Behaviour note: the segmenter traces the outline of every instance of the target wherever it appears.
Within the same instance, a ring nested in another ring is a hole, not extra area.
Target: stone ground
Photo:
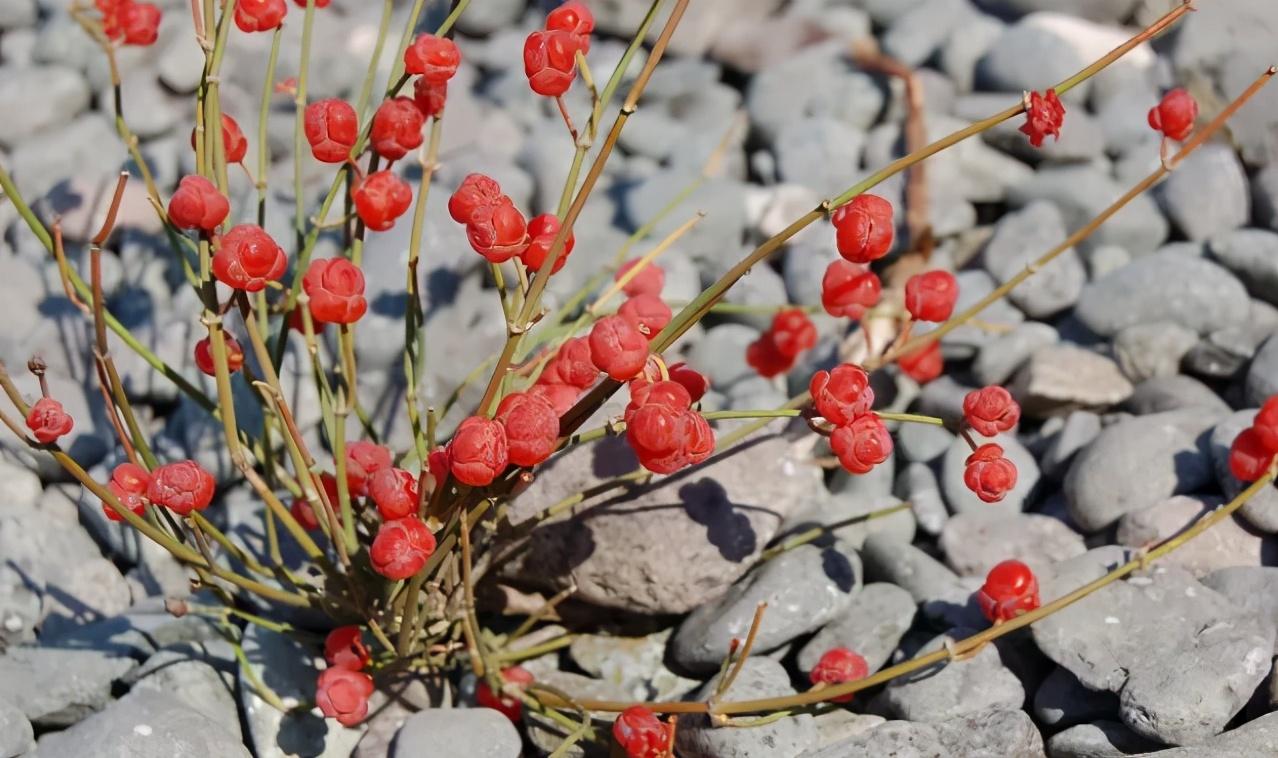
[[[961,483],[964,442],[933,426],[900,430],[895,457],[866,478],[819,474],[809,440],[765,436],[724,460],[540,530],[504,578],[549,593],[575,580],[584,615],[623,634],[581,636],[567,650],[528,662],[540,680],[587,697],[702,698],[730,637],[743,634],[757,601],[769,601],[758,648],[728,696],[743,699],[796,692],[822,650],[839,643],[861,650],[875,670],[986,626],[969,597],[992,562],[1018,556],[1040,573],[1045,601],[1095,577],[1138,547],[1176,532],[1241,489],[1224,464],[1229,443],[1278,383],[1278,93],[1271,89],[1236,115],[1229,132],[998,306],[943,341],[948,375],[925,386],[885,375],[879,395],[893,407],[955,417],[969,387],[1006,383],[1026,409],[1020,428],[1001,441],[1020,468],[1021,485],[997,508],[977,503]],[[692,178],[738,118],[721,171],[655,231],[658,236],[703,209],[707,219],[664,257],[670,301],[686,301],[760,239],[901,153],[904,106],[900,84],[856,69],[843,53],[873,36],[887,53],[921,69],[929,137],[938,137],[1069,75],[1169,8],[1168,0],[697,0],[652,81],[576,231],[576,252],[550,289],[554,300],[572,291]],[[713,729],[693,718],[680,721],[678,753],[685,758],[884,756],[1265,756],[1278,754],[1278,683],[1270,677],[1278,612],[1278,496],[1269,488],[1231,520],[1154,567],[964,661],[878,687],[837,712],[788,718],[757,729]],[[103,519],[97,503],[5,439],[0,466],[0,756],[513,756],[550,754],[564,737],[555,723],[530,719],[518,729],[485,709],[438,710],[470,699],[416,688],[355,730],[302,711],[283,716],[253,695],[231,648],[206,620],[166,615],[162,598],[188,594],[184,573],[163,554]],[[963,302],[973,302],[1091,217],[1158,163],[1158,142],[1144,116],[1167,87],[1187,86],[1211,116],[1266,66],[1278,44],[1278,11],[1269,0],[1204,0],[1177,30],[1070,93],[1062,138],[1033,151],[1010,123],[933,159],[928,172],[937,264],[958,270]],[[74,264],[88,271],[83,248],[125,154],[113,132],[106,62],[57,0],[0,0],[0,158],[45,219],[61,214]],[[518,0],[476,0],[457,27],[464,63],[450,91],[435,197],[444,198],[468,171],[491,173],[524,210],[553,210],[572,148],[554,109],[530,94],[519,64],[522,39],[545,13]],[[68,449],[102,481],[116,461],[89,362],[90,328],[66,299],[47,255],[7,203],[0,201],[0,357],[16,368],[37,351],[50,363],[52,388],[77,419]],[[110,307],[146,345],[190,377],[197,309],[138,182],[132,182],[104,271]],[[442,202],[432,202],[425,229],[429,340],[423,402],[437,402],[503,338],[494,297]],[[159,44],[120,55],[128,119],[162,189],[191,167],[187,128],[203,59],[186,24],[186,0],[167,0]],[[201,459],[225,484],[212,513],[249,547],[261,548],[256,509],[219,452],[219,429],[120,345],[119,368],[162,455]],[[407,223],[367,243],[370,313],[358,326],[364,402],[395,446],[405,448],[399,342]],[[845,324],[820,316],[821,342],[786,385],[751,375],[742,352],[767,320],[742,315],[707,321],[679,349],[713,381],[707,408],[771,408],[804,386],[812,369],[830,364]],[[380,3],[337,0],[316,18],[312,95],[352,96],[375,38]],[[755,305],[819,302],[819,276],[834,253],[828,227],[819,224],[745,279],[728,300]],[[313,685],[316,651],[252,627],[244,636],[245,657],[283,697],[306,700]],[[222,85],[225,108],[254,136],[268,39],[232,34]],[[515,512],[521,517],[629,462],[607,443],[554,460]],[[291,238],[291,106],[282,94],[271,102],[268,230]],[[631,0],[589,0],[602,31],[589,56],[595,73],[611,71],[644,4]],[[755,566],[767,545],[814,524],[833,524],[902,500],[914,509],[835,531],[835,538]],[[306,371],[292,353],[284,371],[298,408],[315,408]],[[301,24],[286,23],[278,76],[295,74]],[[313,205],[330,175],[308,159],[305,191]],[[254,203],[250,180],[232,172],[237,214]],[[876,190],[901,208],[903,183],[894,179]],[[580,85],[567,98],[575,113],[586,111]],[[318,418],[307,409],[298,420],[312,435]],[[428,2],[431,25],[444,9]]]

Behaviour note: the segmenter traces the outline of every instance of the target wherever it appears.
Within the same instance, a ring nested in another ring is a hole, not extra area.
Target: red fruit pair
[[[411,75],[417,75],[430,84],[437,86],[445,85],[454,76],[461,61],[460,51],[452,40],[430,34],[419,34],[405,51],[403,60],[405,73]]]
[[[350,153],[358,139],[359,129],[359,119],[353,107],[348,103],[340,99],[330,98],[309,103],[304,112],[304,133],[315,159],[325,163],[342,163],[350,159]]]
[[[517,392],[506,396],[498,406],[495,419],[503,427],[509,463],[524,467],[536,466],[549,458],[556,448],[560,431],[558,413],[549,400],[537,393]]]
[[[988,386],[978,390],[974,390],[966,395],[962,404],[965,421],[974,430],[985,437],[993,437],[1000,433],[1009,431],[1015,427],[1020,417],[1020,407],[1007,390],[998,386]]]
[[[220,192],[214,184],[206,178],[198,175],[190,175],[182,178],[168,205],[168,218],[176,227],[183,229],[198,229],[207,233],[213,232],[229,215],[230,206],[226,196]]]
[[[527,223],[527,230],[529,241],[527,246],[520,255],[522,261],[529,270],[539,271],[549,257],[550,249],[561,228],[559,220],[554,214],[541,214]],[[562,269],[574,247],[575,237],[570,232],[551,270],[552,275]]]
[[[1166,138],[1179,141],[1184,140],[1191,133],[1198,114],[1198,106],[1195,99],[1184,88],[1177,88],[1166,93],[1158,105],[1149,111],[1147,120],[1151,128],[1164,134]]]
[[[414,93],[413,100],[417,107],[424,117],[430,118],[437,117],[443,112],[447,98],[448,84],[434,84],[423,78],[418,78],[414,84]]]
[[[1017,560],[1005,560],[994,566],[987,575],[985,582],[976,595],[977,602],[986,618],[995,624],[1007,621],[1039,607],[1039,589],[1036,577],[1027,565]]]
[[[665,281],[664,269],[655,263],[648,262],[636,271],[625,283],[622,287],[622,292],[629,297],[634,297],[645,294],[659,296],[663,289]],[[614,281],[620,281],[641,263],[643,258],[630,260],[621,265],[614,276]]]
[[[376,573],[394,581],[408,579],[422,569],[436,548],[436,539],[424,522],[414,516],[410,516],[382,522],[369,550],[370,565]]]
[[[277,280],[287,268],[287,259],[284,251],[263,228],[252,224],[237,225],[221,236],[212,260],[212,272],[219,281],[232,288],[255,292],[265,289],[268,281]]]
[[[51,444],[70,432],[74,425],[73,419],[64,409],[60,402],[48,397],[42,397],[31,406],[25,420],[26,425],[38,442],[42,444]]]
[[[143,468],[135,464],[126,462],[116,466],[106,487],[123,506],[138,516],[145,515],[145,496],[150,480],[150,474]],[[104,501],[101,506],[108,520],[118,522],[124,521],[124,517]]]
[[[309,299],[309,307],[314,321],[324,323],[352,324],[362,318],[368,307],[364,296],[365,280],[361,270],[345,258],[313,260],[303,278],[302,286]]]
[[[204,337],[195,344],[193,357],[197,368],[207,376],[216,376],[216,370],[210,338]],[[235,373],[242,368],[245,358],[242,346],[232,337],[224,334],[224,340],[227,357],[227,365],[229,373]]]
[[[859,654],[844,647],[836,647],[825,652],[811,671],[809,675],[810,682],[814,685],[825,684],[839,684],[866,678],[869,674],[868,662]],[[851,694],[830,698],[831,703],[849,703],[855,696]]]
[[[500,184],[483,174],[469,174],[450,198],[448,208],[453,219],[466,225],[467,238],[473,249],[491,263],[502,263],[524,252],[529,243],[528,226],[523,216],[515,207],[512,200],[501,192]]]
[[[690,403],[696,404],[709,388],[709,380],[703,375],[683,362],[669,365],[666,369],[664,378],[661,369],[664,362],[660,356],[654,355],[649,357],[641,374],[630,381],[629,386],[632,396],[644,386],[667,379],[682,385],[689,395]]]
[[[241,163],[247,155],[247,140],[235,119],[225,113],[221,115],[222,137],[222,143],[226,161],[230,164]],[[193,151],[196,147],[196,130],[192,129],[190,142]]]
[[[365,718],[368,712],[368,701],[375,688],[372,679],[368,674],[342,667],[334,666],[324,670],[318,676],[315,703],[326,717],[335,719],[344,726],[355,726]]]
[[[422,130],[425,122],[425,117],[412,98],[404,97],[397,97],[383,101],[374,114],[370,130],[370,140],[374,151],[383,158],[392,161],[402,158],[409,152],[422,144],[423,140]]]
[[[819,370],[810,379],[809,390],[818,413],[835,426],[849,425],[857,418],[870,412],[875,398],[874,391],[869,385],[869,375],[864,369],[853,364],[842,364],[831,371]]]
[[[345,447],[345,471],[349,494],[356,496],[364,496],[369,494],[371,478],[382,470],[390,469],[393,465],[391,452],[387,448],[365,440],[348,441]]]
[[[388,466],[373,473],[368,479],[368,494],[375,504],[382,519],[388,521],[405,518],[417,513],[420,499],[417,477],[408,471]]]
[[[1059,141],[1060,131],[1065,113],[1065,109],[1058,98],[1054,89],[1049,89],[1041,96],[1037,91],[1029,93],[1026,111],[1026,122],[1018,129],[1027,136],[1032,147],[1041,147],[1046,136],[1050,135]]]
[[[873,413],[867,413],[856,418],[848,424],[837,427],[831,435],[829,442],[831,449],[844,469],[853,474],[865,474],[886,460],[893,452],[893,441],[887,429],[879,417]]]
[[[996,444],[988,443],[978,447],[965,461],[964,484],[984,502],[991,503],[1000,502],[1017,483],[1018,473],[1015,464],[1005,457],[1003,448]]]
[[[324,652],[325,658],[330,666],[347,669],[353,671],[359,671],[366,667],[371,661],[371,655],[362,638],[359,626],[349,625],[333,629],[327,636],[325,640]]]
[[[793,366],[800,354],[816,345],[817,335],[815,326],[801,309],[785,309],[776,314],[769,329],[747,347],[746,362],[763,377],[772,377],[788,372]]]
[[[352,192],[352,199],[358,216],[367,228],[374,231],[385,231],[393,227],[396,220],[406,212],[412,203],[413,196],[410,185],[390,170],[381,170],[369,175],[357,184]]]
[[[211,474],[194,461],[186,460],[160,466],[153,471],[146,490],[146,497],[152,504],[168,508],[183,517],[193,511],[203,511],[210,503],[215,491],[215,482]]]
[[[827,268],[822,280],[822,304],[827,313],[836,317],[845,317],[855,320],[860,320],[868,309],[878,304],[881,296],[881,283],[878,276],[863,266],[840,258],[832,262]]]
[[[528,392],[544,399],[554,410],[557,416],[561,416],[572,407],[585,389],[593,385],[600,373],[594,364],[588,337],[576,337],[568,340],[561,345],[554,357],[548,361],[536,383]]]
[[[245,33],[250,33],[274,30],[280,26],[287,13],[287,6],[284,0],[238,0],[235,7],[234,19],[237,27]]]
[[[705,418],[691,409],[691,397],[687,389],[678,382],[665,380],[632,387],[631,400],[625,412],[627,440],[643,467],[657,474],[668,474],[688,466],[699,464],[708,458],[714,450],[714,434]]]
[[[531,673],[519,666],[512,666],[501,670],[500,675],[502,682],[500,691],[494,692],[486,681],[481,681],[477,686],[475,692],[475,700],[478,707],[490,708],[499,711],[514,723],[518,723],[522,713],[522,702],[512,693],[508,695],[507,690],[521,691],[534,682],[535,678]]]
[[[943,322],[950,318],[958,298],[958,285],[954,275],[946,271],[934,270],[910,276],[905,286],[905,306],[911,317],[918,321],[935,322]]]
[[[623,710],[617,717],[613,724],[612,733],[617,743],[625,753],[626,758],[662,758],[670,753],[672,730],[671,725],[661,722],[653,712],[642,706],[636,705]]]
[[[893,208],[888,201],[876,195],[862,194],[836,210],[830,219],[836,230],[836,245],[839,252],[848,262],[866,264],[883,257],[891,250],[894,238]]]
[[[531,88],[538,94],[550,97],[557,97],[563,94],[570,88],[576,72],[576,54],[580,51],[583,55],[589,52],[590,34],[595,26],[593,16],[583,4],[574,0],[563,5],[551,12],[546,19],[546,31],[534,31],[526,39],[523,52],[525,71]]]
[[[1254,418],[1252,426],[1242,431],[1235,439],[1231,445],[1229,456],[1229,464],[1231,473],[1242,482],[1252,482],[1264,476],[1278,452],[1278,395],[1268,399]]]
[[[126,45],[147,46],[155,43],[158,38],[158,28],[163,14],[157,6],[150,3],[141,3],[130,0],[96,0],[96,5],[103,15],[103,31],[107,38]]]

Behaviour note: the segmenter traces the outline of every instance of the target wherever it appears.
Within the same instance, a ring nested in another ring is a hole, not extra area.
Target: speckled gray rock
[[[1038,730],[1028,715],[1019,710],[994,710],[963,716],[942,723],[923,723],[904,721],[888,721],[868,731],[823,748],[802,754],[801,758],[880,758],[887,755],[905,758],[940,756],[998,756],[1002,758],[1043,758],[1043,742]]]
[[[1014,206],[1026,205],[1036,200],[1046,200],[1056,203],[1064,215],[1066,228],[1077,229],[1099,214],[1128,189],[1106,174],[1086,164],[1080,165],[1053,165],[1040,167],[1029,181],[1018,184],[1009,190],[1009,202]],[[1112,244],[1122,247],[1135,256],[1155,250],[1167,237],[1168,225],[1154,201],[1146,196],[1139,196],[1105,223],[1080,248],[1086,248]],[[1038,80],[1030,89],[1048,80]]]
[[[1026,415],[1042,417],[1062,414],[1079,409],[1103,409],[1120,403],[1132,393],[1132,386],[1113,361],[1103,355],[1068,344],[1040,347],[1018,371],[1009,388]]]
[[[0,699],[6,699],[18,706],[34,725],[46,727],[57,727],[72,724],[109,704],[112,685],[136,665],[133,659],[112,656],[93,650],[18,647],[10,650],[0,658]]]
[[[1257,757],[1271,755],[1278,751],[1278,713],[1271,712],[1194,746],[1173,748],[1149,753],[1146,758],[1197,758],[1205,755],[1222,756]]]
[[[1012,558],[1025,562],[1037,573],[1047,570],[1051,564],[1082,554],[1085,550],[1082,537],[1057,519],[1037,514],[1001,514],[993,518],[978,512],[959,513],[947,522],[939,543],[945,554],[946,563],[960,575],[984,577],[992,567],[1000,561]]]
[[[780,178],[785,181],[809,187],[823,197],[831,196],[843,190],[849,183],[849,168],[860,164],[865,138],[864,132],[844,121],[831,117],[818,117],[792,121],[783,126],[773,144]]]
[[[29,752],[35,745],[33,728],[22,710],[5,698],[0,698],[0,758],[15,758]]]
[[[677,753],[688,758],[794,758],[813,746],[817,739],[817,730],[812,716],[807,714],[786,718],[755,728],[712,727],[707,716],[699,714],[680,718],[676,737]],[[755,656],[746,660],[739,675],[725,694],[724,700],[746,700],[795,694],[789,676],[780,664],[770,659]],[[720,676],[715,676],[692,697],[693,701],[704,701],[715,692]]]
[[[1059,339],[1056,329],[1049,325],[1034,321],[1027,321],[1006,334],[1000,335],[981,348],[972,366],[973,376],[980,385],[1003,384],[1039,349],[1056,344]]]
[[[0,147],[12,148],[24,139],[69,122],[90,104],[90,91],[83,77],[71,68],[62,65],[20,66],[7,64],[0,67],[0,107],[8,116],[0,127]],[[30,97],[33,92],[38,92],[40,97]]]
[[[1198,583],[1189,573],[1176,567],[1158,566],[1147,576],[1137,576],[1108,586],[1032,626],[1033,639],[1046,655],[1072,672],[1086,686],[1119,694],[1121,721],[1140,735],[1172,744],[1192,744],[1220,732],[1228,721],[1240,710],[1269,671],[1275,633],[1272,620],[1254,617],[1222,595]],[[1052,575],[1041,578],[1041,597],[1044,604],[1102,575],[1114,555],[1113,549],[1101,549],[1058,565]],[[1176,666],[1165,665],[1174,658]]]
[[[1253,176],[1251,184],[1253,211],[1257,224],[1278,232],[1278,164],[1265,167]]]
[[[130,691],[151,691],[181,703],[217,723],[226,731],[242,741],[241,725],[234,695],[236,666],[232,648],[223,640],[217,640],[206,647],[189,645],[163,650],[152,656],[129,677],[137,678]]]
[[[1179,164],[1163,183],[1154,188],[1154,195],[1170,220],[1191,240],[1201,240],[1244,226],[1250,217],[1250,195],[1246,175],[1234,149],[1222,143],[1205,144]]]
[[[1219,417],[1229,413],[1229,406],[1212,390],[1201,382],[1189,376],[1175,375],[1154,377],[1146,380],[1136,386],[1131,396],[1124,404],[1124,409],[1138,415],[1145,415],[1175,410],[1196,408]]]
[[[1085,286],[1074,314],[1089,328],[1100,335],[1109,336],[1135,324],[1158,322],[1172,322],[1201,334],[1243,322],[1248,316],[1248,297],[1242,284],[1224,268],[1200,257],[1176,251],[1167,251],[1141,257]]]
[[[1263,535],[1250,527],[1236,514],[1211,528],[1164,558],[1167,564],[1180,566],[1200,577],[1215,570],[1230,567],[1260,566],[1262,562],[1278,554],[1278,539]],[[1149,508],[1127,514],[1118,522],[1117,543],[1137,548],[1167,539],[1183,531],[1223,503],[1222,498],[1198,496],[1193,497],[1181,495],[1170,498]]]
[[[1250,566],[1224,568],[1216,570],[1200,578],[1202,583],[1225,596],[1252,615],[1278,625],[1278,592],[1273,591],[1278,585],[1278,567],[1266,566]]]
[[[1233,498],[1247,486],[1232,475],[1229,465],[1229,450],[1233,441],[1242,430],[1250,426],[1258,410],[1253,408],[1238,411],[1224,418],[1213,428],[1209,440],[1210,453],[1218,485],[1226,497]],[[1278,532],[1278,488],[1265,487],[1248,500],[1239,510],[1240,515],[1255,528],[1271,533]]]
[[[1061,213],[1052,203],[1036,200],[1020,210],[1004,216],[997,224],[993,235],[983,253],[984,266],[1001,284],[1022,273],[1030,263],[1065,239],[1066,231]],[[1013,290],[1007,297],[1031,318],[1042,319],[1069,307],[1077,300],[1087,276],[1077,254],[1071,247]]]
[[[1104,429],[1096,439],[1076,456],[1065,477],[1064,488],[1071,518],[1088,533],[1103,529],[1127,513],[1151,506],[1172,495],[1193,491],[1212,480],[1213,472],[1203,435],[1215,422],[1214,416],[1195,409],[1155,414],[1122,420]]]
[[[898,451],[904,459],[912,462],[927,463],[940,457],[950,447],[955,435],[943,427],[929,424],[902,424],[896,433],[894,451]]]
[[[866,540],[861,552],[868,580],[888,582],[904,588],[920,607],[924,615],[947,626],[978,625],[983,617],[971,594],[980,587],[980,580],[971,581],[962,579],[938,560],[913,545],[896,540],[887,535],[873,535]]]
[[[666,700],[683,696],[698,685],[697,681],[682,677],[670,671],[663,662],[667,644],[673,630],[667,629],[642,637],[620,637],[592,634],[578,634],[568,649],[573,661],[590,675],[612,683],[631,692],[630,697],[637,700]]]
[[[390,754],[391,758],[508,758],[517,758],[521,755],[522,745],[519,734],[510,721],[498,711],[488,708],[468,709],[427,709],[409,716],[395,737]]]
[[[892,680],[885,690],[885,700],[895,715],[910,721],[940,722],[989,710],[1011,710],[1021,708],[1025,699],[1025,692],[1019,680],[1002,662],[996,646],[986,645],[971,657],[934,666]],[[919,652],[927,653],[942,649],[944,641],[961,639],[974,634],[975,630],[959,628],[933,639]]]
[[[1245,382],[1245,400],[1249,405],[1260,406],[1270,397],[1278,393],[1278,337],[1270,337],[1262,343],[1247,371]]]
[[[1159,742],[1146,738],[1134,732],[1121,722],[1109,720],[1099,720],[1092,723],[1079,724],[1052,736],[1047,743],[1048,754],[1054,758],[1122,758],[1133,754],[1149,755],[1146,751],[1156,750],[1163,745]]]
[[[836,647],[845,647],[858,653],[865,658],[871,673],[881,668],[889,659],[910,627],[916,612],[916,603],[909,593],[895,585],[881,582],[866,584],[838,617],[829,622],[809,640],[799,652],[796,662],[801,672],[807,673],[815,666],[825,652]]]
[[[1138,383],[1152,377],[1178,374],[1181,360],[1198,341],[1197,333],[1178,324],[1169,322],[1151,322],[1127,327],[1118,332],[1113,338],[1113,349],[1115,358],[1124,375],[1132,382]]]
[[[1214,236],[1209,240],[1209,251],[1213,257],[1237,276],[1254,296],[1272,303],[1278,303],[1278,233],[1261,229],[1238,229]]]
[[[746,346],[758,338],[760,332],[744,324],[724,323],[707,330],[704,336],[696,342],[689,355],[690,362],[694,365],[701,366],[714,388],[723,390],[740,380],[755,374],[744,360]]]
[[[1001,434],[994,438],[980,438],[982,442],[992,442],[1001,446],[1006,457],[1015,464],[1017,471],[1016,485],[998,503],[984,503],[963,482],[966,458],[973,452],[964,439],[958,437],[946,453],[941,466],[941,483],[946,502],[953,513],[975,512],[982,515],[1017,513],[1024,509],[1025,502],[1040,478],[1039,468],[1033,456],[1015,437],[1008,434]]]
[[[939,535],[949,517],[936,477],[931,468],[923,463],[910,463],[899,475],[896,484],[897,495],[903,500],[910,503],[918,528],[925,533],[934,536]]]
[[[1086,687],[1067,669],[1058,666],[1041,683],[1033,698],[1033,710],[1036,717],[1048,727],[1063,728],[1093,720],[1116,717],[1118,710],[1118,698],[1109,690],[1097,691]]]
[[[1097,414],[1086,411],[1074,411],[1064,418],[1064,422],[1060,429],[1051,436],[1040,460],[1040,465],[1044,474],[1053,479],[1058,479],[1064,476],[1070,463],[1077,452],[1091,443],[1101,431],[1101,419]]]
[[[760,602],[766,602],[776,613],[765,613],[756,638],[755,649],[760,652],[768,652],[803,634],[813,631],[842,613],[859,590],[863,580],[861,562],[856,552],[836,541],[832,546],[823,548],[812,545],[805,545],[783,553],[767,561],[732,587],[722,598],[698,607],[680,625],[671,640],[670,653],[673,660],[689,671],[710,672],[719,666],[728,652],[732,638],[744,639]]]

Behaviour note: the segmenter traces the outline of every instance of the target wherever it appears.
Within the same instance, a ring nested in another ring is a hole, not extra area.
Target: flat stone
[[[1169,322],[1152,322],[1125,327],[1114,336],[1113,349],[1118,366],[1131,382],[1138,383],[1153,377],[1174,375],[1178,373],[1181,360],[1198,341],[1197,333],[1178,324]]]
[[[841,192],[850,183],[850,170],[860,165],[865,139],[865,132],[841,120],[827,116],[791,121],[783,126],[773,144],[780,177],[784,181],[810,188],[824,198]]]
[[[522,743],[518,732],[510,721],[498,711],[488,708],[468,709],[430,709],[421,711],[408,717],[396,736],[390,754],[391,758],[516,758],[521,755]]]
[[[1154,188],[1153,194],[1171,221],[1191,240],[1202,240],[1244,226],[1250,217],[1250,196],[1247,178],[1242,165],[1233,147],[1219,142],[1204,145],[1182,161],[1164,182]]]
[[[1148,739],[1136,733],[1119,721],[1099,720],[1092,723],[1079,724],[1052,736],[1047,743],[1048,753],[1055,758],[1120,758],[1133,754],[1152,755],[1146,751],[1156,750],[1163,745],[1157,741]]]
[[[1204,413],[1222,417],[1230,411],[1229,407],[1213,390],[1194,378],[1182,375],[1152,377],[1136,385],[1132,394],[1124,404],[1124,408],[1138,415],[1145,415],[1183,409],[1199,409]]]
[[[132,659],[110,656],[97,651],[50,648],[17,647],[0,656],[0,699],[7,699],[19,708],[33,724],[43,727],[67,726],[104,707],[110,702],[112,683],[122,677],[137,664]]]
[[[1006,457],[1015,464],[1018,471],[1016,485],[997,503],[987,503],[980,500],[964,483],[965,462],[972,452],[966,441],[958,437],[944,456],[941,468],[941,484],[946,501],[953,514],[972,512],[982,515],[998,514],[1009,515],[1023,510],[1027,499],[1040,478],[1039,468],[1032,454],[1011,434],[1001,434],[991,439],[980,438],[982,442],[992,442],[1001,446]]]
[[[1116,717],[1118,710],[1118,699],[1112,692],[1092,690],[1084,686],[1067,668],[1056,667],[1041,684],[1035,694],[1033,702],[1033,710],[1036,717],[1047,726],[1055,728],[1064,728],[1085,722]]]
[[[1268,713],[1194,746],[1172,748],[1148,753],[1149,758],[1194,758],[1205,755],[1214,755],[1261,756],[1271,754],[1278,749],[1278,713]]]
[[[35,747],[34,733],[31,724],[22,710],[5,698],[0,698],[0,755],[4,758],[14,758],[26,754]]]
[[[1013,330],[990,341],[980,349],[972,366],[973,376],[980,385],[1003,384],[1040,349],[1056,344],[1060,338],[1056,330],[1050,325],[1034,321],[1028,321],[1017,326]]]
[[[1088,350],[1065,344],[1039,348],[1017,373],[1009,389],[1021,405],[1024,414],[1039,417],[1058,415],[1080,409],[1103,409],[1120,403],[1132,393],[1132,386],[1111,359]]]
[[[1078,229],[1098,215],[1128,190],[1107,174],[1087,164],[1041,165],[1031,178],[1010,188],[1008,195],[1009,203],[1014,207],[1024,206],[1036,200],[1046,200],[1055,203],[1063,213],[1066,229]],[[1104,245],[1118,245],[1135,256],[1157,249],[1168,236],[1168,224],[1153,200],[1142,194],[1108,220],[1080,246],[1080,251]],[[1058,79],[1039,79],[1026,88],[1042,87],[1042,82]],[[1021,86],[1012,91],[1022,91]]]
[[[1224,268],[1200,257],[1176,251],[1167,251],[1141,257],[1085,286],[1079,300],[1075,313],[1088,328],[1103,336],[1111,336],[1132,325],[1155,322],[1172,322],[1201,334],[1243,322],[1248,314],[1248,300],[1244,286]]]
[[[1037,573],[1048,570],[1052,564],[1086,552],[1083,538],[1057,519],[1037,514],[1001,514],[994,518],[974,511],[956,514],[947,523],[938,543],[945,553],[946,563],[959,575],[984,577],[995,564],[1007,559],[1022,560]]]
[[[1037,727],[1024,711],[1012,709],[987,711],[963,716],[940,723],[926,723],[892,720],[837,743],[802,754],[801,758],[877,758],[884,756],[997,756],[1008,758],[1042,758],[1043,743]]]
[[[1166,563],[1183,567],[1198,577],[1222,568],[1244,566],[1260,566],[1266,558],[1271,559],[1278,553],[1278,539],[1266,536],[1249,527],[1240,517],[1235,515],[1219,523],[1164,558]],[[1118,523],[1117,541],[1121,544],[1137,548],[1161,541],[1180,533],[1224,503],[1217,497],[1192,497],[1183,495],[1173,497],[1149,508],[1126,514]]]
[[[1045,201],[1036,201],[1000,219],[983,253],[984,266],[1002,285],[1021,273],[1040,256],[1066,239],[1066,232],[1063,217],[1055,205]],[[1073,248],[1069,248],[1012,290],[1007,297],[1031,318],[1043,319],[1069,307],[1076,301],[1086,280],[1086,275],[1081,261]]]
[[[1237,276],[1253,296],[1278,305],[1278,233],[1262,229],[1238,229],[1216,235],[1209,240],[1208,249],[1213,257]]]
[[[0,147],[12,148],[24,139],[69,122],[90,104],[90,92],[88,86],[78,72],[68,67],[59,65],[17,66],[7,64],[0,67],[0,107],[7,115],[0,127]],[[32,98],[30,94],[38,92],[40,96]]]
[[[921,463],[912,463],[899,474],[896,485],[898,496],[910,503],[918,529],[931,536],[939,535],[949,517],[936,477],[931,468]]]
[[[795,758],[814,745],[817,739],[817,730],[812,716],[807,714],[783,718],[768,724],[747,729],[711,726],[705,714],[681,717],[676,735],[677,753],[688,758]],[[747,659],[739,674],[720,700],[745,700],[792,695],[795,691],[784,668],[772,659],[754,656]],[[720,676],[715,676],[692,697],[693,701],[704,701],[716,691]]]
[[[825,625],[800,649],[796,662],[801,672],[809,673],[825,652],[837,647],[848,648],[864,657],[871,673],[883,667],[890,659],[905,633],[909,630],[916,613],[916,603],[908,592],[895,585],[886,583],[872,583],[864,586],[839,616]]]
[[[909,461],[919,463],[928,463],[937,459],[947,451],[953,442],[955,435],[943,427],[929,424],[902,424],[895,436],[895,451],[899,451],[902,457]]]
[[[1278,593],[1273,592],[1278,585],[1278,567],[1266,566],[1239,566],[1218,569],[1207,574],[1199,579],[1203,584],[1228,598],[1255,618],[1266,619],[1278,626]]]
[[[892,680],[885,690],[885,700],[896,715],[910,721],[941,722],[990,710],[1010,710],[1020,708],[1025,701],[1025,692],[1019,680],[1002,662],[996,646],[986,645],[971,657],[923,669]],[[944,641],[962,639],[973,634],[976,630],[957,629],[932,639],[920,652],[927,653],[942,649]]]
[[[980,624],[983,617],[971,594],[980,586],[980,581],[964,581],[946,566],[919,548],[886,535],[872,535],[866,541],[861,552],[868,580],[892,583],[907,591],[929,619],[938,620],[947,625]]]
[[[1260,346],[1247,371],[1245,382],[1245,400],[1249,405],[1259,406],[1272,396],[1278,393],[1278,337],[1269,337]]]
[[[1229,466],[1229,451],[1233,441],[1245,428],[1251,426],[1258,409],[1253,408],[1236,412],[1222,419],[1212,430],[1209,443],[1210,453],[1218,485],[1226,498],[1233,498],[1248,486],[1233,476]],[[1266,487],[1255,494],[1240,508],[1239,513],[1251,526],[1268,533],[1278,532],[1278,488]]]
[[[622,637],[593,634],[578,634],[568,649],[573,661],[590,675],[611,682],[628,691],[631,698],[638,700],[666,700],[683,696],[698,685],[697,681],[682,677],[669,670],[663,662],[668,642],[673,630],[665,630],[641,637]]]
[[[1064,418],[1064,422],[1059,431],[1051,436],[1043,452],[1040,463],[1044,474],[1054,480],[1063,477],[1075,455],[1087,446],[1100,434],[1102,427],[1101,419],[1097,414],[1087,411],[1074,411]]]

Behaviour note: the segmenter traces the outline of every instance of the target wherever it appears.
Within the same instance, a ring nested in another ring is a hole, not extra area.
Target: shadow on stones
[[[309,756],[319,756],[325,752],[325,739],[328,729],[324,719],[308,711],[294,710],[284,715],[275,743],[286,755]]]
[[[855,572],[850,561],[846,555],[834,548],[824,548],[822,552],[822,565],[824,573],[834,583],[837,588],[845,594],[851,592],[855,585]]]
[[[691,519],[706,527],[708,541],[717,548],[724,559],[735,563],[745,560],[758,549],[758,538],[749,520],[730,499],[721,484],[713,479],[706,478],[682,486],[678,491],[686,512]]]

